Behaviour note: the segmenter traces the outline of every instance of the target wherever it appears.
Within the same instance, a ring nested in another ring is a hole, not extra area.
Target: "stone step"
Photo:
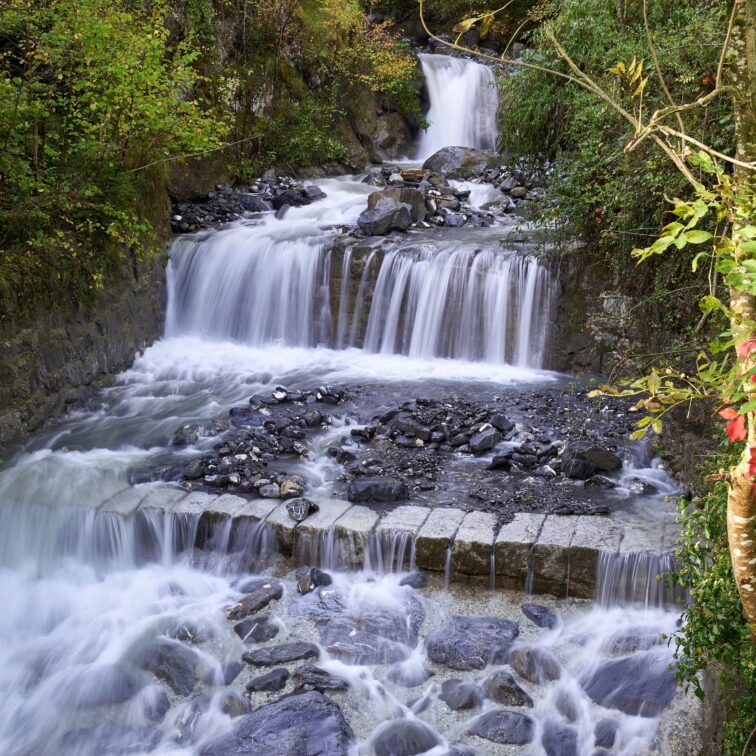
[[[517,513],[512,521],[498,528],[495,514],[452,508],[401,505],[381,515],[367,506],[334,499],[318,501],[319,510],[300,524],[291,519],[282,500],[248,499],[228,494],[188,493],[174,486],[149,484],[122,490],[100,505],[98,514],[130,518],[141,512],[151,516],[197,517],[198,524],[197,547],[202,548],[211,541],[213,529],[229,523],[232,532],[250,524],[269,529],[281,555],[303,563],[318,563],[326,567],[362,567],[370,554],[379,554],[378,563],[385,569],[392,569],[385,557],[400,540],[404,552],[409,542],[415,566],[428,571],[445,571],[451,557],[450,577],[453,581],[469,577],[486,578],[500,587],[522,590],[527,586],[535,593],[592,598],[595,594],[600,555],[670,555],[679,531],[671,522],[645,532],[603,516],[552,515]]]

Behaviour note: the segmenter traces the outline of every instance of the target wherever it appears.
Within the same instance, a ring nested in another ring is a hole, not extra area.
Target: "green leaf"
[[[685,233],[685,237],[687,242],[693,244],[698,244],[703,243],[713,238],[712,234],[706,231],[698,230],[692,230]]]
[[[751,254],[756,254],[756,240],[752,241],[747,241],[740,244],[740,249],[744,252]]]

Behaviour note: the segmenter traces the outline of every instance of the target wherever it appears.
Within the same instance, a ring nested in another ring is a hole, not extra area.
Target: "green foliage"
[[[691,501],[681,500],[679,504],[682,538],[677,557],[680,572],[667,578],[691,590],[693,602],[683,613],[683,626],[675,636],[678,679],[685,684],[692,686],[698,696],[703,697],[699,673],[713,665],[720,678],[723,705],[726,715],[722,753],[728,756],[740,756],[750,733],[756,728],[756,649],[743,616],[742,607],[733,575],[727,539],[726,519],[727,499],[727,483],[721,482],[713,485],[705,495]],[[720,454],[705,472],[712,473],[727,469],[737,462],[738,455],[731,449]]]
[[[121,259],[119,250],[140,250],[152,229],[133,210],[145,176],[131,170],[167,157],[215,146],[221,133],[214,120],[205,115],[189,94],[197,81],[192,66],[195,55],[186,44],[172,49],[165,24],[166,8],[159,2],[137,8],[125,0],[8,0],[0,14],[0,284],[4,312],[26,313],[42,305],[91,301]]]
[[[550,75],[523,69],[502,82],[501,117],[505,146],[514,158],[532,153],[558,159],[558,170],[548,190],[554,204],[543,212],[559,221],[568,236],[592,242],[597,253],[621,275],[628,273],[629,252],[647,237],[654,238],[667,208],[665,197],[685,195],[686,181],[668,159],[653,143],[644,143],[629,155],[623,151],[633,134],[627,123],[607,104],[589,92]],[[631,4],[624,20],[617,17],[614,4],[600,0],[564,0],[546,26],[538,26],[529,36],[530,62],[569,73],[545,35],[548,27],[577,65],[627,108],[641,80],[648,82],[643,93],[643,112],[668,105],[662,86],[651,62],[640,3]],[[721,0],[685,0],[676,4],[649,3],[649,24],[666,81],[676,102],[690,102],[712,87],[729,4]],[[727,151],[733,143],[733,116],[724,97],[714,105],[686,115],[687,131],[716,149]],[[681,255],[652,269],[672,288],[690,281],[688,257]],[[618,61],[639,62],[629,79],[616,68]],[[646,288],[654,283],[636,275]],[[647,60],[639,72],[641,59]]]

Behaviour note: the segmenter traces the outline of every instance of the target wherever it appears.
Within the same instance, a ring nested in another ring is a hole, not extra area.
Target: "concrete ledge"
[[[417,567],[430,571],[445,571],[451,552],[451,577],[476,576],[494,579],[498,586],[560,596],[593,597],[597,590],[599,563],[613,565],[611,579],[603,582],[613,593],[625,591],[625,572],[640,559],[648,573],[649,586],[657,582],[651,572],[670,568],[672,551],[680,530],[673,522],[643,531],[602,516],[567,516],[520,513],[498,530],[496,518],[492,513],[449,508],[402,505],[382,515],[368,507],[333,499],[317,503],[321,509],[300,524],[291,519],[283,501],[196,492],[188,493],[177,487],[149,485],[121,490],[100,505],[96,515],[146,518],[147,531],[168,532],[169,526],[183,541],[194,538],[194,547],[208,551],[228,549],[254,559],[257,551],[263,550],[267,559],[274,553],[302,562],[332,569],[337,567],[399,570]]]

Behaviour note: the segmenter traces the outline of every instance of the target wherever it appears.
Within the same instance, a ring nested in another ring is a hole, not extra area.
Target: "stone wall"
[[[164,255],[155,255],[145,262],[132,266],[126,265],[108,286],[94,307],[76,312],[43,312],[24,324],[10,323],[0,325],[0,449],[6,449],[18,442],[27,434],[88,396],[97,388],[108,383],[118,373],[130,366],[138,352],[150,344],[161,334],[164,316],[165,260]]]

